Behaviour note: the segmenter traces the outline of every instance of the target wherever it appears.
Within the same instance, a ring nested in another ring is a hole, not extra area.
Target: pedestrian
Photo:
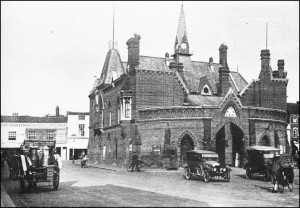
[[[283,175],[281,175],[282,173],[282,166],[280,158],[280,155],[277,153],[275,153],[274,157],[272,159],[271,169],[273,188],[274,192],[277,192],[278,186],[277,182],[279,181],[277,179]]]
[[[133,170],[135,166],[137,170],[139,173],[140,171],[138,161],[138,156],[136,152],[134,152],[132,158],[131,169],[131,173]]]

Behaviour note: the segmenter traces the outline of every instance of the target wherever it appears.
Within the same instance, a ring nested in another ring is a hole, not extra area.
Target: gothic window
[[[231,105],[230,107],[228,107],[225,113],[225,117],[237,117],[235,110]]]

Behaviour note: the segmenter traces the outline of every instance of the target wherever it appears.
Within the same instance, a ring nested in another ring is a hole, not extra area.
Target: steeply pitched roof
[[[16,123],[67,123],[67,117],[41,117],[23,116],[1,116],[1,122]]]
[[[217,87],[219,80],[219,73],[218,71],[222,64],[205,62],[195,61],[191,61],[188,59],[182,59],[184,68],[184,77],[182,77],[185,81],[188,88],[191,92],[199,92],[199,86],[201,78],[206,76],[209,82],[210,86],[212,86],[212,90],[215,94],[217,91]],[[140,63],[138,67],[145,70],[162,71],[170,71],[169,67],[165,66],[165,58],[157,57],[144,56],[140,56],[139,59]],[[235,92],[237,93],[240,91],[248,84],[244,78],[239,73],[235,71],[231,71],[230,83]],[[170,58],[169,62],[174,62],[174,60]],[[231,80],[233,78],[234,82]]]
[[[104,84],[110,84],[112,81],[112,79],[115,80],[121,76],[125,71],[124,72],[123,64],[120,57],[118,50],[114,49],[110,49],[107,54],[105,61],[100,78],[99,85]]]

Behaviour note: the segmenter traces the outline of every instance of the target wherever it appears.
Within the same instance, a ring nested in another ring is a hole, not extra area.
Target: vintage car
[[[205,182],[209,182],[210,179],[217,177],[225,179],[228,183],[230,180],[230,173],[231,169],[226,165],[223,166],[218,163],[218,154],[214,152],[205,150],[191,150],[186,152],[187,164],[187,165],[184,169],[185,172],[184,175],[187,180],[191,179],[191,176],[196,176],[204,179]]]
[[[268,166],[271,165],[272,159],[274,157],[275,153],[279,153],[280,149],[274,147],[268,146],[251,146],[246,149],[248,162],[246,163],[244,167],[246,170],[246,178],[251,178],[254,174],[258,174],[263,175],[264,179],[264,181],[268,181],[272,178],[271,177]]]

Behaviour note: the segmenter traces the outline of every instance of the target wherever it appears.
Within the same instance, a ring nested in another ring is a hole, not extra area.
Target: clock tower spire
[[[174,52],[174,56],[177,61],[178,59],[178,55],[185,56],[191,56],[191,54],[189,52],[189,43],[188,41],[186,28],[184,11],[183,7],[183,3],[181,6],[181,10],[179,20],[177,32],[175,41]]]

